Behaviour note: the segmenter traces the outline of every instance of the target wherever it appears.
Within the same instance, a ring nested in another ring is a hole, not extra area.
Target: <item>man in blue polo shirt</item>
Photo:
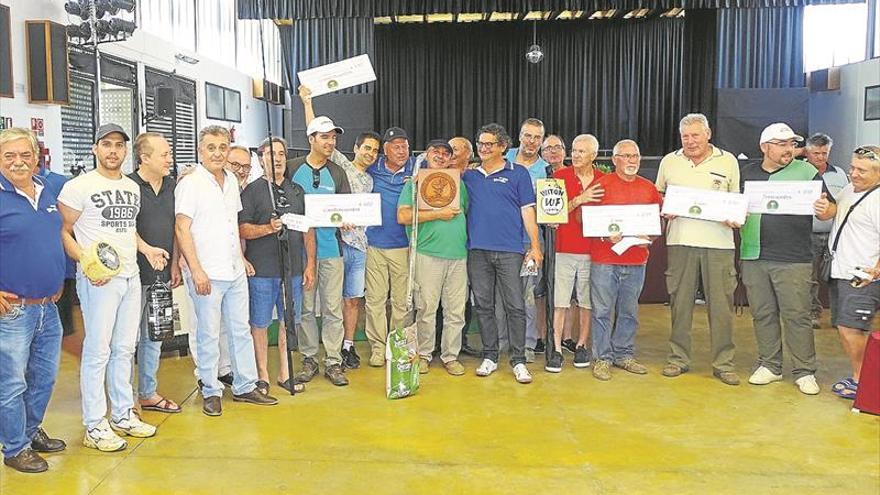
[[[510,343],[510,362],[518,383],[529,383],[533,380],[525,364],[525,312],[520,281],[520,272],[524,262],[540,264],[543,259],[535,213],[535,195],[528,172],[504,159],[503,154],[511,140],[502,126],[490,123],[482,127],[478,135],[477,149],[482,163],[477,169],[465,171],[462,180],[468,190],[470,204],[467,214],[468,234],[468,272],[474,294],[475,308],[479,323],[483,345],[483,361],[476,371],[477,376],[487,376],[497,370],[498,352],[498,326],[494,308],[501,302],[507,310],[507,325]],[[529,238],[529,250],[524,249],[521,236],[524,229]],[[501,301],[496,301],[496,284],[499,288]]]
[[[405,182],[411,179],[415,165],[415,159],[411,157],[407,134],[402,128],[390,127],[383,136],[383,154],[366,171],[373,179],[373,192],[381,195],[382,225],[369,227],[367,231],[368,246],[366,272],[366,301],[365,305],[366,323],[366,335],[371,346],[370,366],[378,367],[384,365],[385,341],[388,330],[386,311],[387,296],[390,288],[392,306],[391,323],[392,328],[397,328],[405,324],[408,317],[406,294],[408,275],[408,239],[404,226],[397,223],[397,207],[399,198]]]
[[[48,404],[58,371],[62,329],[55,301],[60,297],[64,279],[66,260],[61,241],[61,216],[56,207],[57,189],[52,187],[42,178],[35,176],[39,149],[36,138],[32,132],[18,127],[0,131],[0,265],[0,443],[3,447],[4,464],[22,472],[42,472],[48,470],[48,464],[37,452],[57,452],[67,448],[63,441],[49,438],[40,426]]]

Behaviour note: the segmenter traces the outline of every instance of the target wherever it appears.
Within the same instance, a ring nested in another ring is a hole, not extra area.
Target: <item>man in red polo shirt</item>
[[[591,288],[593,345],[593,353],[596,359],[592,372],[594,377],[602,381],[611,380],[611,364],[638,375],[647,373],[647,368],[634,359],[634,342],[638,324],[638,300],[643,287],[649,244],[632,246],[618,256],[611,247],[623,238],[617,233],[610,238],[592,238],[590,284]],[[616,173],[606,175],[595,183],[605,189],[601,201],[589,205],[621,205],[660,204],[662,199],[653,183],[637,175],[641,157],[638,146],[633,140],[621,140],[614,146],[612,159]]]
[[[600,201],[603,195],[603,188],[595,183],[604,174],[593,168],[593,162],[597,155],[599,147],[598,141],[593,135],[581,134],[572,141],[572,167],[561,167],[554,172],[554,178],[564,180],[569,212],[568,223],[560,225],[557,230],[554,281],[554,349],[545,366],[546,371],[558,373],[562,370],[563,359],[561,346],[567,315],[575,288],[579,311],[579,331],[574,360],[575,368],[587,368],[590,363],[590,355],[586,347],[590,331],[591,310],[590,297],[590,239],[584,237],[581,218],[582,206],[587,203]]]

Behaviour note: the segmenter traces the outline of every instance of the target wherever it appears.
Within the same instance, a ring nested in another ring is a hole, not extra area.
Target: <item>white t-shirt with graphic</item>
[[[138,274],[136,228],[136,220],[140,207],[140,188],[134,181],[124,176],[119,179],[110,179],[101,175],[96,169],[65,182],[58,199],[59,202],[81,213],[73,228],[76,240],[83,249],[87,249],[95,242],[105,242],[113,246],[119,255],[121,266],[120,276],[130,277]]]

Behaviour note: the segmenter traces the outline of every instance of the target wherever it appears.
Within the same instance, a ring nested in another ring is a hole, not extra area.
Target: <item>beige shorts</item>
[[[555,259],[554,288],[554,307],[559,308],[569,308],[573,299],[576,299],[579,307],[586,309],[591,309],[590,294],[590,273],[591,261],[589,255],[583,254],[557,253]]]

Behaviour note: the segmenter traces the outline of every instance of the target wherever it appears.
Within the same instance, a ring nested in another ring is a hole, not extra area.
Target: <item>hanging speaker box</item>
[[[69,100],[69,83],[67,39],[65,26],[55,22],[40,20],[42,21],[26,21],[26,31],[29,85],[29,102],[34,103],[67,104]]]

